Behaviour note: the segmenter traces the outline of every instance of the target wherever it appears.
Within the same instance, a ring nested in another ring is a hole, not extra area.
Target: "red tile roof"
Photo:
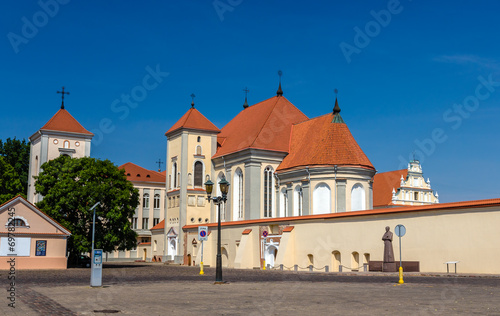
[[[252,229],[245,229],[242,233],[242,235],[247,235],[251,233],[252,231]]]
[[[328,165],[343,165],[358,166],[375,170],[372,164],[356,142],[345,123],[331,123],[334,117],[332,113],[297,124],[292,127],[289,155],[287,155],[277,169],[279,171],[301,166]]]
[[[130,162],[129,162],[117,167],[120,169],[124,169],[127,177],[127,180],[131,181],[142,182],[152,182],[165,183],[166,179],[166,175],[152,170],[148,170]]]
[[[165,133],[166,136],[171,133],[180,129],[184,128],[189,129],[202,130],[207,131],[220,132],[220,130],[209,120],[204,116],[196,109],[192,107]]]
[[[292,124],[303,122],[309,118],[284,97],[280,96],[276,96],[251,106],[243,110],[225,126],[222,129],[218,137],[219,148],[213,158],[219,157],[249,148],[262,149],[275,151],[288,152],[291,129]]]
[[[59,131],[77,133],[90,135],[94,135],[84,128],[68,111],[64,109],[60,109],[41,129],[42,130]]]
[[[363,216],[367,216],[402,213],[423,212],[441,210],[463,209],[472,208],[493,207],[497,208],[500,207],[500,198],[492,199],[468,201],[436,204],[428,205],[406,206],[385,208],[368,210],[323,214],[292,217],[271,218],[237,221],[225,222],[221,223],[221,226],[229,226],[252,225],[287,222],[297,222],[309,220],[317,220]],[[217,227],[218,223],[208,223],[204,224],[187,225],[183,227],[183,230],[193,229],[199,226]]]
[[[400,187],[400,180],[402,175],[405,180],[408,173],[408,169],[400,169],[402,170],[389,171],[391,172],[378,173],[374,176],[373,181],[373,206],[376,207],[387,206],[392,205],[392,190]]]
[[[151,228],[151,230],[157,230],[161,229],[163,230],[165,226],[164,227],[165,221],[166,220],[162,220],[162,221],[158,223],[158,224]]]
[[[294,227],[295,226],[288,226],[284,228],[283,231],[284,232],[289,232],[293,231]]]

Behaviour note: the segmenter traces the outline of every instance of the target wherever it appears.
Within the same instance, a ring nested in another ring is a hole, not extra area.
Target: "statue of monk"
[[[391,227],[387,226],[386,231],[382,238],[384,242],[384,251],[383,262],[389,262],[391,263],[395,261],[394,256],[394,254],[392,244],[393,234],[394,233],[390,232],[390,228]]]

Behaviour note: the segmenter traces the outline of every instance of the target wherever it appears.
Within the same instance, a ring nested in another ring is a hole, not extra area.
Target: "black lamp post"
[[[214,183],[208,179],[205,184],[206,190],[208,197],[207,199],[214,202],[218,207],[218,236],[217,245],[216,268],[216,278],[215,283],[223,283],[222,278],[222,269],[221,246],[221,204],[227,200],[227,195],[230,183],[223,177],[219,183],[220,188],[222,196],[217,196],[211,197],[212,192]]]

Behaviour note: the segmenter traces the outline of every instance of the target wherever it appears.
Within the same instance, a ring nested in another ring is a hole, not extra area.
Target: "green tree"
[[[46,162],[41,167],[42,171],[36,178],[35,190],[43,196],[43,200],[37,203],[38,207],[72,232],[68,242],[68,250],[70,254],[70,262],[72,262],[82,253],[91,251],[92,231],[92,220],[93,214],[89,209],[97,202],[101,203],[96,209],[95,238],[95,248],[113,252],[116,246],[119,250],[127,250],[136,247],[136,233],[132,230],[130,221],[139,203],[139,193],[126,178],[125,173],[108,160],[100,160],[88,157],[75,159],[66,156],[62,156],[56,159]]]
[[[6,161],[4,157],[0,156],[0,205],[9,200],[15,196],[24,192],[24,189],[19,178],[19,176],[11,165]]]
[[[4,157],[6,162],[10,164],[14,169],[18,175],[23,189],[21,192],[25,195],[27,194],[29,163],[30,147],[30,143],[23,139],[22,141],[15,138],[14,139],[8,138],[4,141],[0,140],[0,156]]]

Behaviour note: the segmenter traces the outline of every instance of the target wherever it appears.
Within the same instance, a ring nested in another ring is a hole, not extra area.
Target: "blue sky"
[[[495,159],[500,153],[500,44],[497,25],[500,3],[493,1],[443,1],[436,3],[425,1],[295,1],[227,0],[205,1],[43,1],[2,3],[0,24],[3,35],[0,45],[0,56],[2,61],[0,139],[10,137],[27,138],[47,122],[60,107],[60,96],[55,93],[63,86],[71,93],[66,99],[66,108],[86,128],[96,133],[92,150],[92,157],[109,159],[118,165],[131,161],[149,169],[157,169],[157,159],[165,161],[166,131],[190,108],[191,92],[196,94],[196,107],[220,129],[243,108],[245,86],[249,88],[248,103],[253,104],[275,95],[278,81],[277,70],[282,69],[284,95],[310,118],[331,112],[336,88],[343,117],[360,146],[379,172],[401,169],[415,151],[442,202],[499,197],[499,167]]]

